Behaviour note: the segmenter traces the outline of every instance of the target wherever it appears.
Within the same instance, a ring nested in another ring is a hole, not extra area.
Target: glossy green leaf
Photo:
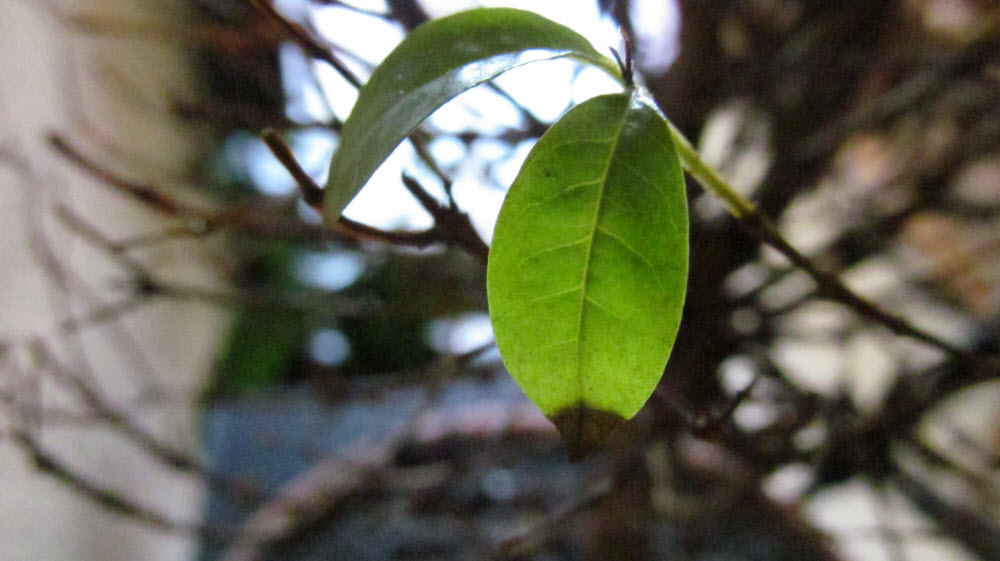
[[[455,96],[508,70],[532,62],[563,57],[572,57],[604,69],[621,80],[620,71],[614,62],[598,52],[584,37],[566,27],[527,11],[503,8],[488,8],[467,11],[429,22],[417,28],[384,60],[361,90],[355,107],[343,127],[339,148],[333,158],[324,201],[325,220],[329,223],[336,221],[344,209],[393,150],[434,111]]]
[[[498,219],[489,258],[487,277],[489,305],[496,339],[505,364],[522,389],[558,427],[574,460],[598,446],[616,427],[635,414],[647,400],[662,375],[678,329],[685,293],[688,257],[688,226],[685,190],[680,164],[665,119],[641,94],[631,92],[597,97],[578,105],[552,126],[533,148],[505,200]]]

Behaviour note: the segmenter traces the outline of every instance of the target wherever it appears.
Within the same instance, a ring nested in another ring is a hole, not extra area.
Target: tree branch
[[[847,306],[862,316],[882,325],[897,335],[908,337],[939,349],[963,363],[977,368],[996,369],[996,365],[973,353],[913,325],[898,316],[889,313],[852,291],[835,275],[821,270],[786,240],[771,220],[757,209],[755,205],[737,193],[719,173],[706,163],[679,130],[671,124],[671,133],[685,169],[700,183],[705,190],[722,199],[730,213],[746,231],[787,258],[796,267],[808,274],[818,286],[819,293],[824,297]]]
[[[336,57],[330,49],[323,45],[299,24],[290,20],[281,14],[269,3],[263,0],[249,0],[252,5],[281,26],[309,55],[328,63],[349,83],[356,88],[361,89],[362,81],[341,61]]]
[[[403,180],[406,187],[435,219],[436,225],[432,230],[421,233],[416,240],[402,240],[407,245],[415,245],[436,237],[436,241],[451,242],[486,263],[489,248],[475,230],[467,214],[460,211],[451,197],[451,181],[425,147],[425,142],[418,131],[408,137],[415,149],[416,154],[442,182],[449,197],[449,206],[443,206],[435,200],[414,180],[405,176]],[[360,90],[363,83],[346,68],[330,49],[324,46],[306,30],[279,13],[270,5],[262,0],[250,0],[253,5],[278,22],[285,28],[308,54],[332,64],[351,85]],[[267,128],[263,133],[263,138],[273,153],[292,175],[302,190],[306,202],[318,210],[322,210],[323,190],[301,169],[290,150],[277,134]],[[362,226],[341,216],[338,224],[351,229]],[[363,232],[371,227],[356,228]]]

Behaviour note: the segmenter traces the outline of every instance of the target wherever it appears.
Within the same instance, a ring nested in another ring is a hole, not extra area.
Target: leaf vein
[[[666,198],[666,194],[663,192],[658,183],[653,181],[642,172],[630,164],[622,162],[621,164],[623,168],[627,169],[637,176],[640,180],[653,188],[661,198]]]
[[[650,269],[654,272],[656,271],[655,265],[647,258],[623,239],[622,237],[613,233],[603,226],[598,225],[596,229],[603,234],[619,244],[619,245],[638,258]]]
[[[600,179],[593,179],[595,180],[583,181],[564,187],[553,194],[543,199],[529,203],[524,206],[524,209],[532,208],[546,204],[566,195],[566,194],[586,186],[597,185]]]
[[[612,311],[604,305],[597,301],[593,298],[589,296],[585,296],[585,302],[599,309],[617,319],[623,322],[626,318]]]
[[[583,289],[583,285],[578,285],[571,288],[546,295],[544,296],[533,298],[530,302],[537,302],[547,300],[574,293],[578,291]]]
[[[544,254],[581,244],[589,240],[589,236],[583,238],[548,248],[543,249],[522,258],[520,262],[519,267],[524,265],[527,261],[532,260]]]
[[[547,147],[547,150],[552,151],[562,148],[569,145],[594,144],[611,145],[615,144],[617,139],[614,137],[609,138],[597,139],[573,139],[557,143]]]

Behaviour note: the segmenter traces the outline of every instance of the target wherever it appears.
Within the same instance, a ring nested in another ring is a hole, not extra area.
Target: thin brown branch
[[[401,246],[420,248],[425,248],[446,242],[435,228],[415,232],[401,231],[387,231],[355,221],[342,215],[335,226],[336,230],[350,237]]]
[[[252,5],[281,26],[309,55],[328,63],[349,83],[356,88],[360,89],[363,83],[343,62],[336,57],[330,49],[322,44],[299,24],[290,20],[281,14],[268,2],[264,0],[248,0]]]
[[[135,274],[141,273],[143,268],[139,263],[131,258],[120,244],[113,242],[97,230],[95,226],[89,223],[66,206],[62,204],[55,204],[54,212],[57,219],[72,232],[78,235],[89,243],[104,250],[111,255],[131,272]]]
[[[288,145],[275,130],[268,128],[261,133],[262,138],[273,154],[294,179],[302,193],[304,202],[322,214],[324,191],[300,165]],[[341,216],[335,227],[340,231],[352,237],[373,240],[392,244],[422,248],[446,241],[436,228],[418,232],[392,232],[379,229]]]
[[[91,500],[105,510],[165,531],[186,534],[195,534],[205,539],[223,540],[232,533],[229,529],[191,522],[179,521],[124,496],[118,491],[84,477],[42,447],[31,434],[20,428],[10,429],[9,436],[30,458],[37,470],[49,476],[81,496]]]
[[[79,295],[84,303],[91,306],[103,304],[95,291],[62,262],[58,258],[54,247],[41,227],[37,226],[30,230],[30,246],[50,281],[49,286],[54,302],[61,310],[60,317],[69,318],[74,312],[73,297]],[[149,388],[150,381],[163,379],[140,346],[133,332],[116,323],[112,328],[113,336],[109,339],[116,345],[131,367],[135,379]],[[67,339],[75,357],[73,361],[80,376],[84,376],[95,384],[97,377],[86,352],[86,344],[75,330],[67,325],[67,319],[61,323],[61,331],[68,335]]]
[[[436,228],[419,234],[415,237],[380,236],[386,241],[396,238],[396,243],[402,242],[406,245],[423,245],[429,237],[435,235],[434,230],[440,231],[439,241],[450,241],[461,247],[484,262],[488,252],[488,247],[472,226],[466,214],[458,211],[452,199],[448,207],[444,207],[437,203],[425,204],[432,199],[418,195],[417,191],[425,192],[421,186],[416,190],[404,180],[407,187],[436,220]],[[252,4],[284,27],[308,54],[329,63],[356,89],[361,89],[362,83],[333,53],[330,49],[323,45],[300,25],[279,14],[273,6],[262,0],[249,0]],[[291,152],[277,134],[267,129],[263,137],[275,155],[285,166],[302,189],[306,202],[315,208],[322,202],[322,191],[300,167]],[[417,155],[443,183],[450,199],[451,181],[427,150],[424,142],[417,132],[409,137]],[[356,223],[349,223],[351,230],[360,225]],[[365,226],[363,230],[370,232],[375,229]],[[340,225],[344,225],[345,220],[341,218]]]
[[[61,155],[80,168],[106,185],[124,193],[144,204],[172,217],[200,218],[207,221],[212,217],[207,213],[190,205],[186,205],[166,196],[150,185],[132,181],[123,178],[98,165],[74,147],[64,138],[57,134],[50,134],[48,138],[49,144]]]
[[[367,317],[381,313],[383,309],[377,302],[322,293],[296,292],[281,292],[269,290],[244,289],[233,291],[222,291],[204,287],[188,286],[160,281],[153,272],[139,262],[133,259],[116,243],[108,239],[94,227],[65,207],[57,207],[59,217],[74,231],[128,269],[132,276],[128,283],[133,292],[132,297],[122,301],[97,306],[81,316],[66,319],[61,323],[64,331],[76,331],[115,319],[148,303],[154,298],[169,298],[180,300],[203,302],[228,306],[244,306],[256,308],[294,309],[309,312],[319,311],[342,317]]]
[[[934,468],[945,470],[955,475],[963,481],[971,488],[981,494],[980,498],[985,501],[989,500],[1000,501],[1000,489],[994,485],[988,471],[978,472],[964,465],[954,457],[937,449],[922,441],[919,436],[911,434],[905,441],[908,445],[912,446],[912,451],[921,456],[924,461]]]
[[[162,189],[150,184],[133,181],[122,177],[104,168],[86,156],[59,135],[50,135],[50,143],[54,149],[74,164],[99,180],[101,184],[120,192],[155,210],[171,217],[197,221],[197,228],[191,228],[190,236],[202,236],[223,228],[268,237],[281,237],[316,242],[327,242],[335,240],[354,241],[362,240],[420,248],[424,248],[444,241],[434,229],[415,232],[393,232],[381,230],[343,217],[334,227],[315,226],[297,221],[283,220],[273,215],[242,209],[223,211],[212,211],[182,202],[165,194]]]
[[[428,141],[425,134],[419,131],[413,133],[408,137],[418,157],[431,171],[441,182],[452,206],[454,205],[454,200],[452,197],[452,180],[441,168],[430,152],[427,145]]]
[[[410,176],[404,173],[402,179],[405,187],[435,220],[435,229],[439,230],[444,239],[463,249],[484,263],[488,260],[489,248],[475,229],[467,213],[460,211],[457,205],[451,191],[452,181],[440,167],[427,148],[422,135],[418,132],[410,135],[409,139],[414,147],[417,155],[441,181],[448,199],[448,205],[444,206],[428,193],[420,183]]]
[[[944,533],[985,559],[1000,559],[1000,526],[994,521],[944,498],[927,486],[928,484],[901,468],[892,480],[901,492],[906,497],[924,514],[934,520]]]
[[[30,346],[38,366],[44,368],[59,382],[70,387],[83,401],[93,414],[96,420],[103,422],[112,427],[156,460],[173,469],[197,475],[210,485],[227,491],[239,496],[253,495],[253,489],[246,485],[240,484],[213,470],[209,466],[193,455],[175,448],[162,442],[129,415],[115,407],[91,385],[72,372],[63,364],[39,340]]]
[[[818,286],[819,293],[824,297],[843,304],[868,319],[882,325],[895,334],[911,338],[944,351],[964,364],[984,369],[997,369],[996,364],[924,330],[914,326],[905,320],[882,309],[870,301],[861,297],[850,289],[835,275],[819,269],[815,264],[790,244],[781,234],[770,220],[758,210],[754,209],[735,217],[738,223],[756,238],[775,249],[784,256],[796,267],[808,274]]]
[[[291,175],[298,185],[303,196],[304,202],[315,209],[322,209],[324,191],[299,164],[292,151],[288,145],[274,129],[266,128],[261,132],[261,137],[272,153]]]
[[[292,539],[303,528],[328,515],[349,498],[367,489],[378,488],[381,478],[377,476],[377,470],[385,461],[382,457],[364,462],[350,462],[334,458],[319,463],[294,478],[252,514],[221,557],[222,561],[257,561],[264,558],[264,554],[268,546]]]
[[[117,428],[128,438],[154,457],[163,460],[165,464],[175,469],[202,474],[209,474],[208,468],[192,456],[160,442],[126,414],[118,410],[105,400],[96,389],[72,373],[54,357],[47,347],[37,341],[31,348],[40,367],[46,368],[59,381],[70,387],[82,398],[84,403],[98,418]]]
[[[611,494],[614,489],[613,482],[609,479],[598,484],[577,499],[549,513],[540,521],[523,533],[507,539],[500,544],[495,559],[502,560],[520,558],[538,550],[555,538],[565,528],[566,524],[582,513],[598,504],[602,500]]]
[[[395,454],[402,443],[413,436],[412,431],[418,418],[426,413],[431,403],[431,392],[422,395],[409,423],[394,434],[377,442],[361,442],[340,456],[326,459],[286,482],[278,492],[252,513],[222,556],[223,561],[256,561],[262,558],[267,548],[272,545],[295,540],[305,528],[328,516],[343,504],[346,499],[366,490],[389,488],[407,479],[418,488],[438,485],[449,478],[450,473],[439,470],[430,478],[407,478],[393,463]]]
[[[897,335],[908,337],[939,349],[963,363],[978,370],[995,371],[1000,370],[996,357],[986,359],[915,326],[905,320],[886,311],[852,291],[835,275],[820,269],[786,240],[771,220],[752,203],[737,192],[715,169],[702,159],[699,153],[675,125],[670,124],[672,137],[685,170],[708,191],[724,202],[728,211],[747,232],[761,242],[772,247],[788,259],[796,267],[808,274],[817,284],[821,296],[845,305],[869,320],[879,323]]]
[[[209,100],[190,101],[172,95],[168,101],[171,112],[180,118],[198,124],[209,124],[224,129],[234,128],[257,129],[269,126],[283,129],[321,127],[336,131],[340,130],[342,123],[338,120],[306,122],[294,121],[281,112],[269,110],[255,104],[231,102],[222,103]]]
[[[106,324],[118,319],[131,312],[137,310],[150,302],[148,298],[130,297],[120,301],[99,304],[84,313],[67,317],[61,320],[59,324],[60,331],[65,334],[76,334],[90,328]]]
[[[124,238],[115,243],[123,251],[127,251],[150,247],[168,243],[176,240],[202,236],[207,233],[203,227],[203,225],[196,221],[191,221],[191,224],[165,228],[160,231],[147,234],[141,234]]]
[[[465,250],[485,263],[487,261],[489,249],[473,226],[469,217],[466,213],[460,211],[454,205],[444,206],[428,193],[417,180],[404,173],[402,177],[403,184],[427,212],[435,219],[436,227],[448,241]]]

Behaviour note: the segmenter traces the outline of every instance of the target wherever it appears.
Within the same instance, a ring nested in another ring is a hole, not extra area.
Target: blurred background
[[[810,278],[735,224],[718,201],[690,183],[691,269],[684,320],[662,382],[649,402],[609,448],[579,464],[568,464],[556,431],[509,379],[491,339],[482,260],[447,242],[434,218],[399,180],[405,171],[444,207],[463,213],[487,244],[505,191],[538,136],[573,104],[617,88],[604,74],[567,60],[531,64],[460,96],[430,117],[415,140],[399,147],[345,214],[370,229],[325,228],[259,134],[276,129],[307,173],[320,183],[358,92],[330,60],[364,78],[412,28],[427,20],[477,6],[508,6],[537,11],[586,35],[600,51],[623,50],[622,30],[633,39],[640,80],[706,158],[767,214],[794,246],[886,310],[962,348],[995,358],[1000,338],[1000,7],[988,0],[859,0],[844,4],[798,0],[575,0],[544,2],[431,0],[276,0],[263,6],[245,0],[0,0],[0,225],[0,536],[5,559],[210,560],[405,559],[1000,560],[1000,370],[974,367],[821,298]]]

